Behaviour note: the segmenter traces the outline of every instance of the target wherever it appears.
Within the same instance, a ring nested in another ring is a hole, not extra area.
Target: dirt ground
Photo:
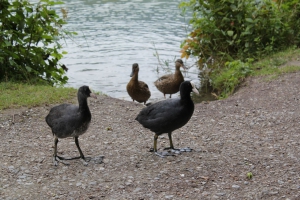
[[[300,199],[300,99],[300,72],[284,75],[271,81],[267,81],[262,78],[249,78],[234,95],[225,100],[196,104],[194,114],[188,124],[173,132],[174,147],[191,147],[193,151],[163,158],[157,156],[148,150],[153,146],[153,133],[143,127],[134,119],[142,108],[142,104],[125,101],[105,96],[98,96],[98,99],[89,99],[89,105],[92,115],[92,120],[89,130],[78,139],[84,154],[92,158],[88,166],[84,166],[79,160],[68,161],[70,165],[65,165],[61,163],[55,167],[52,162],[53,146],[53,137],[50,129],[45,122],[45,117],[53,105],[49,106],[0,111],[0,148],[1,152],[0,163],[0,199],[205,199]],[[59,140],[58,146],[58,154],[64,156],[79,156],[73,138]],[[158,147],[160,151],[169,145],[167,134],[158,138]],[[97,163],[94,158],[98,158],[104,156],[103,163]],[[253,175],[252,180],[246,177],[250,171]]]

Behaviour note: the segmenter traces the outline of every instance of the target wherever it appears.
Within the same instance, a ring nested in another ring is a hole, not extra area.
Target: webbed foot
[[[58,164],[58,162],[60,162],[66,165],[70,165],[69,164],[68,162],[65,162],[65,160],[69,160],[80,159],[85,166],[89,165],[88,164],[87,161],[88,163],[91,159],[91,157],[83,157],[83,158],[79,156],[77,157],[65,157],[57,156],[53,156],[53,162],[56,167]]]
[[[69,165],[69,163],[64,161],[65,159],[65,158],[58,156],[53,156],[53,162],[54,166],[57,166],[58,164],[58,162],[60,162],[64,164],[65,165]]]
[[[163,151],[161,152],[155,152],[155,156],[156,155],[163,158],[167,156],[173,156],[175,155],[167,151]]]
[[[164,150],[170,150],[175,153],[180,152],[178,153],[183,152],[190,152],[194,149],[192,149],[188,147],[178,149],[170,147],[166,147],[168,148],[164,148]]]

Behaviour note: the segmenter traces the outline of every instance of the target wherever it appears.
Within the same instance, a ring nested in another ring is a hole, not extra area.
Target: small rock
[[[217,196],[223,196],[227,194],[224,192],[219,192],[221,193],[216,193]]]
[[[135,193],[140,191],[142,188],[136,188],[133,192]]]
[[[164,197],[167,199],[172,199],[174,195],[168,195]]]
[[[272,191],[268,193],[270,194],[268,195],[274,195],[280,193],[277,191]]]
[[[204,196],[208,196],[210,193],[206,191],[205,191],[201,194]]]
[[[280,180],[278,180],[278,182],[280,185],[284,184],[284,182]]]
[[[239,185],[232,185],[232,188],[237,189],[241,188],[240,187]]]
[[[132,182],[126,182],[126,183],[124,184],[128,186],[132,184]]]
[[[263,190],[262,193],[262,195],[268,195],[269,193],[269,191],[267,190]]]
[[[88,183],[91,185],[97,185],[97,182],[95,181]]]
[[[75,184],[77,185],[75,186],[80,186],[81,184],[81,182],[79,182]]]

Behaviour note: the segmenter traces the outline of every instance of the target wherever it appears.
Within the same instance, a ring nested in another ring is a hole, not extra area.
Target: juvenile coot
[[[158,136],[164,133],[168,133],[170,143],[170,147],[166,149],[171,149],[175,150],[173,144],[171,135],[173,131],[184,126],[188,122],[192,115],[194,110],[194,104],[191,98],[190,94],[192,91],[199,94],[193,83],[189,81],[184,81],[180,86],[180,98],[174,99],[169,99],[165,100],[152,104],[147,107],[143,108],[135,119],[146,128],[150,129],[151,131],[155,133],[154,138],[154,151],[157,155],[161,156],[163,155],[157,152],[157,140]]]
[[[164,75],[154,82],[154,83],[158,90],[164,94],[164,98],[166,94],[170,94],[170,99],[171,97],[171,95],[177,93],[179,90],[180,85],[184,80],[184,78],[180,70],[180,66],[181,67],[185,69],[187,68],[184,65],[182,60],[181,59],[177,59],[175,63],[175,73],[173,74]]]
[[[85,133],[89,126],[91,119],[91,114],[87,102],[87,98],[90,97],[97,98],[95,94],[92,93],[88,86],[83,86],[79,88],[77,95],[79,106],[70,104],[63,104],[53,107],[45,118],[47,123],[50,127],[54,136],[55,136],[54,143],[54,149],[53,160],[55,166],[59,160],[65,164],[62,160],[67,159],[57,155],[57,148],[58,138],[75,137],[75,143],[77,147],[81,157],[76,157],[71,159],[81,158],[84,164],[87,165],[85,158],[79,146],[78,139],[79,136]]]
[[[127,88],[126,88],[129,95],[132,99],[134,101],[136,100],[137,102],[146,104],[146,101],[150,98],[151,94],[149,90],[148,85],[142,81],[138,81],[139,65],[136,63],[135,62],[132,66],[132,71],[130,75],[131,79],[127,85]]]

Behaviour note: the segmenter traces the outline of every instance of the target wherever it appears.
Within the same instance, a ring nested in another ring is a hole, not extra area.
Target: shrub
[[[219,91],[219,97],[221,98],[225,98],[229,95],[233,93],[240,83],[242,81],[249,75],[252,73],[251,64],[252,60],[249,60],[249,61],[245,63],[239,60],[235,60],[237,61],[227,62],[226,61],[225,66],[226,67],[222,68],[222,73],[218,73],[213,74],[212,78],[213,80],[212,85],[215,90]]]
[[[1,20],[0,25],[0,81],[26,81],[30,83],[35,82],[45,81],[51,84],[65,84],[68,78],[64,74],[67,69],[59,60],[67,53],[61,50],[62,49],[61,38],[75,33],[65,31],[61,28],[67,22],[65,21],[67,12],[63,9],[61,9],[63,17],[60,17],[52,7],[64,3],[59,1],[42,0],[35,4],[33,4],[26,0],[16,0],[12,1],[6,0],[0,0],[0,16]]]
[[[298,0],[277,1],[275,0],[259,0],[255,1],[249,0],[190,0],[186,2],[181,2],[180,6],[184,12],[188,9],[192,10],[192,17],[189,23],[193,26],[188,38],[181,44],[182,52],[181,57],[189,58],[190,54],[198,58],[199,69],[202,69],[204,65],[209,67],[210,71],[209,75],[214,89],[231,93],[233,89],[230,85],[236,85],[235,81],[244,79],[240,77],[224,79],[224,83],[219,82],[220,73],[227,73],[229,66],[224,64],[238,59],[241,64],[249,59],[256,60],[265,56],[292,46],[299,46],[300,42],[300,4]],[[233,70],[240,70],[240,68],[233,68]],[[232,73],[236,76],[240,73]],[[209,59],[214,62],[208,63]],[[230,81],[235,82],[231,84]]]

